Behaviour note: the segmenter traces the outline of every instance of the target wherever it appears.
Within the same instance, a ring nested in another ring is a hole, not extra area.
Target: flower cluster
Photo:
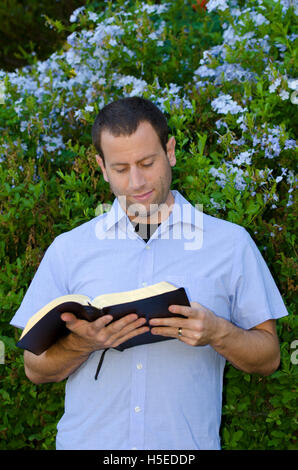
[[[207,10],[210,12],[214,11],[214,10],[218,9],[222,11],[226,10],[228,7],[227,1],[223,0],[209,0],[209,1],[206,6]]]
[[[211,105],[213,110],[220,114],[238,114],[244,112],[247,108],[243,108],[234,101],[230,95],[222,94],[219,95],[219,96],[212,101]]]

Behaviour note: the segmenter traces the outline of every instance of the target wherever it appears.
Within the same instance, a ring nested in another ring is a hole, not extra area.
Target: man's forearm
[[[257,325],[249,331],[236,326],[223,318],[218,316],[213,312],[197,302],[191,302],[191,306],[171,305],[168,310],[174,314],[180,314],[186,318],[159,318],[151,319],[149,322],[152,327],[151,332],[153,334],[178,338],[185,343],[195,347],[210,345],[237,368],[249,373],[256,373],[264,375],[268,375],[272,373],[277,369],[280,359],[280,351],[278,339],[275,326],[275,320],[267,320]]]
[[[59,382],[65,379],[72,373],[84,362],[88,359],[90,352],[80,347],[80,340],[71,333],[69,335],[61,339],[42,354],[38,356],[28,351],[24,351],[24,358],[25,372],[30,381],[37,384],[51,382]]]
[[[278,367],[280,359],[280,351],[277,337],[269,331],[259,328],[249,330],[245,330],[236,326],[224,319],[218,317],[218,332],[211,344],[214,349],[223,356],[237,368],[249,373],[256,373],[264,375],[268,375],[274,372]]]

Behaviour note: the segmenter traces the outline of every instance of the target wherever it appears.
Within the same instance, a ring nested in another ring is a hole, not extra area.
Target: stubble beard
[[[159,223],[163,220],[168,217],[171,209],[168,205],[167,202],[169,198],[170,188],[172,180],[171,171],[164,182],[161,177],[159,186],[160,190],[155,196],[153,201],[149,203],[149,205],[134,201],[129,200],[129,196],[115,193],[111,185],[110,186],[112,191],[118,199],[119,203],[130,219],[136,222],[146,224],[154,224]],[[156,187],[152,189],[156,192]]]

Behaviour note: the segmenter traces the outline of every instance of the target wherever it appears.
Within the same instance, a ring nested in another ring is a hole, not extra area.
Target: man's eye
[[[153,162],[147,164],[143,164],[143,167],[149,167],[153,165]]]
[[[122,169],[116,169],[116,172],[119,173],[124,173],[126,169],[124,168]]]

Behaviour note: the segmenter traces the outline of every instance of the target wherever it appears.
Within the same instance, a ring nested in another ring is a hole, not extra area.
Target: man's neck
[[[157,229],[157,227],[160,225],[158,224],[148,224],[136,223],[133,221],[131,221],[131,222],[134,227],[136,233],[147,243]]]

